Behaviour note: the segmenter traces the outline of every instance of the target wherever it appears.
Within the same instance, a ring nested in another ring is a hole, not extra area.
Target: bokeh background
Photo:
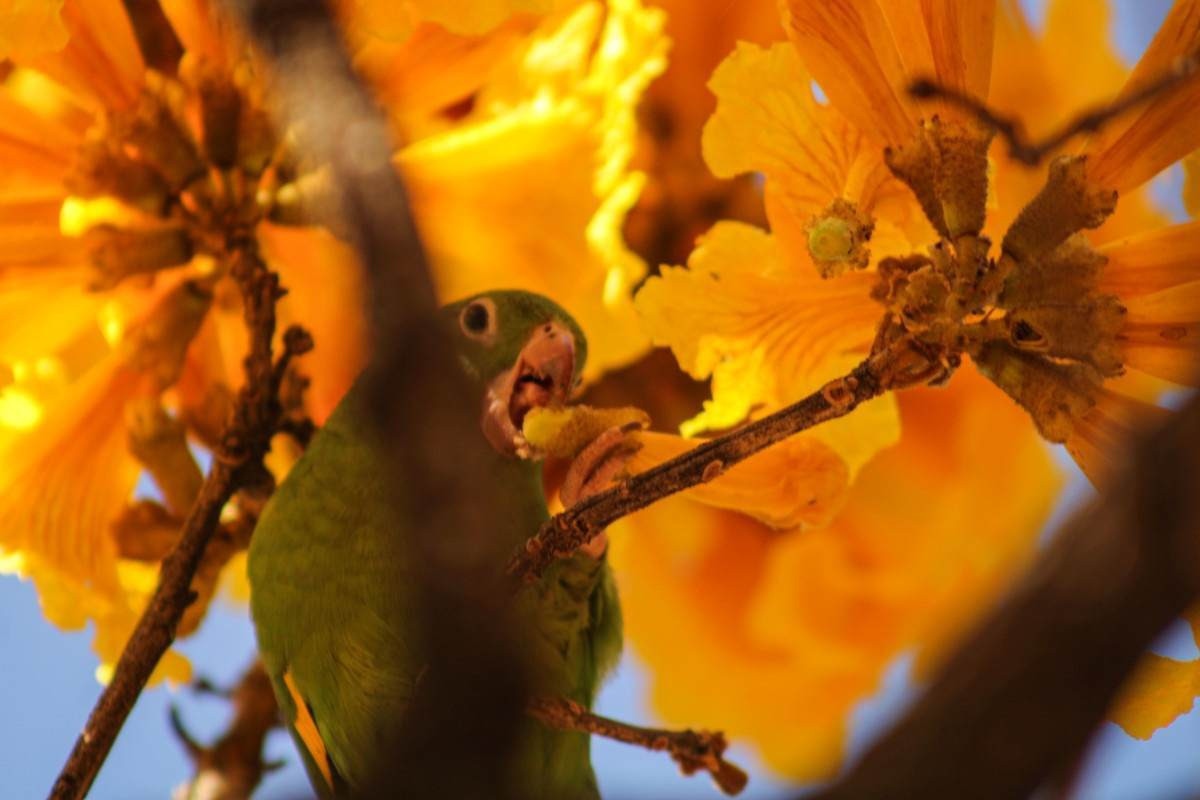
[[[32,585],[6,575],[0,578],[0,799],[44,797],[99,692],[90,632],[62,633],[43,619]],[[91,794],[98,800],[138,800],[165,797],[190,774],[190,764],[167,724],[169,706],[177,704],[189,729],[203,742],[218,736],[228,721],[226,702],[160,686],[145,693],[125,727]],[[1109,723],[1097,735],[1075,797],[1083,800],[1128,800],[1200,797],[1200,715],[1195,710],[1146,742],[1134,740]],[[682,778],[668,757],[597,739],[593,756],[604,797],[622,800],[720,797],[706,777]],[[198,634],[179,645],[199,674],[219,685],[232,685],[253,656],[253,632],[245,608],[218,602]],[[903,656],[891,668],[880,692],[862,703],[854,713],[850,752],[856,758],[916,694]],[[1170,7],[1172,0],[1115,0],[1111,35],[1123,58],[1134,62]],[[637,722],[652,723],[655,716],[645,702],[646,675],[634,652],[628,652],[599,699],[599,713]],[[280,730],[269,739],[267,757],[284,759],[287,766],[267,777],[256,796],[265,800],[296,800],[313,796],[289,737]],[[795,796],[799,788],[765,773],[752,750],[735,744],[731,756],[752,773],[747,799]],[[1089,498],[1092,488],[1062,452],[1057,460],[1069,481],[1046,533],[1047,537],[1072,509]],[[1188,629],[1179,623],[1164,633],[1154,647],[1155,651],[1181,660],[1199,656]],[[1179,174],[1160,175],[1152,189],[1157,202],[1174,216],[1181,219]],[[739,0],[696,0],[696,13],[721,14]],[[1045,15],[1045,0],[1021,0],[1032,20],[1040,24]],[[1078,109],[1063,109],[1064,119]]]

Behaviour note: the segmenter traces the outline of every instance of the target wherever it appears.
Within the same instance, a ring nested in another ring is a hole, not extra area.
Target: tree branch
[[[54,800],[80,798],[87,793],[125,721],[158,662],[174,640],[180,619],[195,596],[190,586],[207,546],[218,526],[220,512],[237,489],[260,481],[265,473],[262,460],[279,420],[280,413],[271,344],[275,328],[275,303],[280,294],[277,276],[265,267],[253,242],[240,242],[233,253],[230,271],[242,290],[246,324],[250,334],[250,350],[245,362],[246,384],[240,392],[234,414],[197,499],[185,519],[181,539],[162,562],[158,585],[119,659],[112,680],[101,694],[50,793]],[[299,353],[290,347],[308,338],[293,334],[284,338],[290,343],[281,360]]]
[[[1200,400],[1196,398],[1142,443],[1113,487],[1070,520],[1004,604],[961,645],[911,711],[838,784],[817,796],[823,800],[868,797],[943,797],[1002,798],[1027,797],[1047,779],[1066,774],[1110,706],[1118,690],[1154,638],[1200,594]]]
[[[1095,132],[1113,118],[1167,91],[1196,74],[1200,66],[1200,58],[1192,56],[1180,59],[1171,70],[1126,95],[1106,104],[1098,105],[1080,112],[1055,132],[1036,142],[1029,139],[1022,122],[1018,117],[1003,115],[993,110],[982,101],[953,87],[943,85],[931,79],[918,79],[909,85],[908,91],[915,99],[940,100],[963,109],[984,124],[995,129],[998,134],[1008,142],[1010,158],[1030,166],[1036,166],[1047,156],[1078,134]]]
[[[709,772],[721,790],[728,795],[736,795],[745,788],[748,778],[745,772],[722,757],[728,745],[721,732],[652,729],[632,725],[592,713],[578,703],[566,698],[537,697],[530,700],[527,708],[530,715],[552,728],[586,733],[612,739],[656,751],[667,751],[687,776],[702,770]]]
[[[722,436],[707,441],[693,449],[629,478],[617,487],[589,497],[551,518],[541,528],[509,562],[508,572],[517,578],[533,580],[558,558],[568,556],[611,523],[668,496],[713,479],[732,466],[777,442],[819,424],[848,414],[860,404],[895,387],[893,377],[896,352],[885,350],[870,357],[847,375],[831,381],[809,396],[792,405]]]

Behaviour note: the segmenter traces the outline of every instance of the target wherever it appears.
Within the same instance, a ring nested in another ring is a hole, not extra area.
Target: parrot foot
[[[643,427],[640,422],[633,422],[608,428],[578,453],[568,467],[559,492],[564,507],[569,508],[582,500],[611,488],[626,476],[626,469],[630,460],[642,446],[632,435]],[[581,552],[598,559],[604,554],[607,544],[606,532],[602,531],[579,548]]]

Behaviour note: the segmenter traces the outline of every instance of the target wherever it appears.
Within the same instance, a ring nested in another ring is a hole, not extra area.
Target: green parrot
[[[422,522],[416,514],[399,515],[390,503],[381,460],[360,407],[364,390],[360,380],[341,402],[264,509],[253,536],[248,562],[252,610],[261,656],[287,724],[306,763],[311,781],[324,798],[356,794],[389,757],[381,744],[410,701],[424,667],[418,632],[420,623],[406,537]],[[497,519],[495,535],[515,549],[548,518],[540,464],[520,434],[525,415],[533,408],[562,405],[577,382],[586,357],[586,341],[578,325],[562,308],[542,296],[520,291],[492,291],[452,304],[443,310],[470,384],[482,403],[479,447],[485,449],[506,507]],[[603,676],[617,661],[623,640],[617,595],[600,540],[552,566],[540,580],[521,589],[516,600],[517,622],[528,639],[533,690],[542,695],[564,696],[590,707]],[[598,798],[586,734],[551,730],[532,718],[525,723],[512,767],[516,795],[531,798]]]

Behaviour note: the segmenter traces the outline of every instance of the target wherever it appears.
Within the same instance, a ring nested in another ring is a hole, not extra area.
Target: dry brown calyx
[[[93,126],[76,157],[66,185],[72,196],[63,207],[64,233],[84,236],[95,268],[94,287],[107,289],[133,276],[187,264],[197,255],[214,256],[215,266],[208,267],[210,279],[222,276],[229,251],[252,239],[256,225],[267,219],[285,224],[312,222],[299,211],[313,184],[288,155],[285,139],[272,126],[255,73],[247,62],[228,68],[188,53],[172,75],[148,69],[140,99],[129,109],[110,111]]]
[[[1126,313],[1117,297],[1099,292],[1097,279],[1105,259],[1093,250],[1079,231],[1100,226],[1115,208],[1116,192],[1100,190],[1088,183],[1084,156],[1063,156],[1052,162],[1045,187],[1029,202],[1006,232],[998,256],[991,255],[991,241],[983,235],[987,188],[987,150],[994,132],[974,122],[943,122],[935,118],[923,124],[909,144],[886,152],[887,165],[913,192],[941,239],[925,253],[885,259],[878,266],[879,280],[871,296],[887,308],[873,351],[889,348],[902,354],[893,386],[946,380],[967,353],[984,373],[1029,412],[1043,436],[1058,443],[1065,440],[1080,417],[1090,409],[1104,380],[1123,372],[1116,344]]]

